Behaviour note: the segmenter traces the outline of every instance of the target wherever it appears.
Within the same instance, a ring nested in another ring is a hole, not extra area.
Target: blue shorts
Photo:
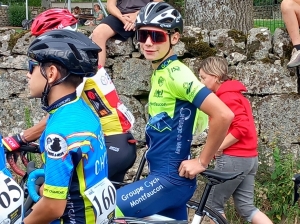
[[[137,217],[141,218],[155,214],[166,216],[178,220],[187,220],[187,214],[186,203],[192,196],[196,188],[196,182],[193,182],[189,185],[176,185],[171,183],[165,179],[159,176],[154,175],[150,175],[146,178],[141,180],[125,186],[117,190],[117,205],[120,210],[124,216],[133,217]]]

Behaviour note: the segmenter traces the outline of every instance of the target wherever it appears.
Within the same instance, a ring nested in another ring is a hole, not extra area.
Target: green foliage
[[[22,22],[25,18],[26,20],[26,9],[25,5],[11,5],[8,9],[8,20],[10,25],[13,26],[22,26]],[[29,15],[31,14],[30,12]]]
[[[33,122],[31,118],[31,113],[30,109],[26,107],[25,110],[25,120],[26,128],[29,128],[33,126]],[[30,161],[35,160],[36,160],[36,155],[35,157],[34,153],[28,153],[28,158]]]
[[[264,19],[255,19],[254,22],[254,27],[265,27],[270,28],[268,29],[272,32],[270,33],[274,33],[275,29],[277,28],[281,28],[285,27],[284,21],[283,20]]]
[[[274,166],[272,169],[270,166],[267,159],[263,159],[258,172],[255,190],[256,200],[256,204],[261,210],[266,212],[266,213],[274,223],[281,223],[283,219],[288,224],[293,224],[295,220],[299,219],[300,212],[299,205],[292,206],[293,196],[293,183],[292,179],[293,175],[299,172],[300,165],[300,161],[298,158],[294,158],[293,154],[291,153],[284,154],[278,147],[274,147],[272,156],[274,162]]]
[[[28,0],[28,6],[32,6],[39,7],[41,6],[41,0]]]

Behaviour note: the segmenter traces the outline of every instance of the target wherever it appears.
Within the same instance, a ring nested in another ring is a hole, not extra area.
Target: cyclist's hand
[[[206,170],[205,167],[201,166],[203,165],[199,163],[198,158],[195,159],[187,160],[182,161],[178,171],[179,171],[179,176],[191,179],[193,179],[197,176],[196,175]]]
[[[223,155],[223,150],[219,150],[215,153],[215,157],[217,157]]]
[[[43,195],[44,185],[43,183],[39,189],[39,194],[42,198]]]
[[[7,137],[2,139],[2,142],[5,147],[8,151],[13,151],[18,150],[21,146],[26,144],[22,139],[20,134],[18,134],[13,136]]]

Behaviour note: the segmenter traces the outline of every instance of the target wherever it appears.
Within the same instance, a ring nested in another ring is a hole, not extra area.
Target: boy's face
[[[166,30],[154,27],[141,27],[137,32],[137,38],[140,44],[141,50],[143,53],[146,59],[151,61],[160,59],[165,56],[168,51],[169,51],[170,45],[170,44],[175,45],[178,41],[180,36],[179,33],[172,34],[170,39],[169,35]]]
[[[29,70],[27,74],[30,93],[30,96],[36,98],[40,98],[42,97],[42,93],[46,84],[46,80],[42,75],[40,71],[40,67],[38,63],[32,60],[29,60]]]

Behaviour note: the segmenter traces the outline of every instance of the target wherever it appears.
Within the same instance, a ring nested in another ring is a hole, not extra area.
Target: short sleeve
[[[171,77],[171,81],[169,82],[170,88],[171,86],[170,90],[172,91],[173,95],[180,99],[185,100],[186,100],[192,103],[198,108],[200,107],[205,98],[212,92],[200,82],[192,72],[191,70],[186,67],[182,67],[174,68],[174,67],[170,69],[169,73]]]
[[[46,136],[45,141],[45,182],[43,195],[50,198],[59,199],[67,199],[68,191],[71,180],[74,167],[71,156],[68,152],[68,146],[66,140],[62,136],[55,134],[50,134]]]

